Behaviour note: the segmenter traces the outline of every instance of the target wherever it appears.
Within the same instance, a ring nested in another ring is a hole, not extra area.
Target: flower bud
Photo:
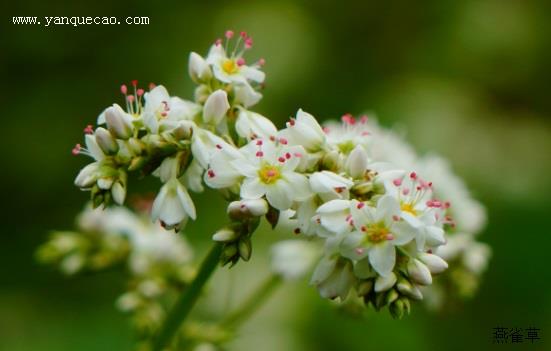
[[[88,188],[92,186],[96,182],[97,178],[97,172],[99,168],[98,163],[94,161],[94,163],[89,164],[82,169],[77,176],[74,182],[77,187],[82,188]]]
[[[204,106],[203,114],[203,118],[206,123],[217,125],[221,122],[230,107],[227,96],[227,93],[223,90],[219,89],[212,93],[207,99]]]
[[[432,282],[432,277],[430,272],[426,265],[417,259],[412,259],[408,262],[407,269],[408,273],[413,280],[417,283],[423,285],[430,285]]]
[[[436,255],[427,253],[419,253],[418,256],[419,260],[425,264],[428,268],[431,273],[434,274],[440,273],[447,269],[449,267],[448,266],[447,262],[440,257]]]
[[[214,241],[223,242],[229,242],[233,241],[238,238],[238,234],[233,230],[228,228],[223,228],[218,231],[214,234],[212,238]]]
[[[117,138],[126,140],[132,136],[134,131],[131,118],[128,114],[124,112],[120,106],[115,103],[114,105],[106,109],[104,114],[106,123],[108,128]]]
[[[189,61],[188,68],[189,74],[193,81],[198,83],[203,82],[208,80],[212,77],[212,73],[210,68],[208,64],[204,58],[195,52],[191,52],[189,57]]]
[[[417,286],[411,284],[407,279],[401,278],[399,278],[396,286],[399,292],[407,296],[416,300],[422,300],[423,296],[421,292],[417,287]]]
[[[121,206],[124,202],[126,194],[126,189],[121,182],[117,182],[115,183],[114,183],[111,189],[112,196],[115,203]]]
[[[397,279],[396,275],[392,272],[387,276],[380,276],[376,279],[375,284],[375,292],[380,292],[385,291],[389,289],[396,283]]]
[[[374,282],[373,284],[373,280],[363,280],[357,287],[357,295],[361,297],[366,295],[370,293],[373,288]]]
[[[252,252],[252,245],[251,241],[249,237],[243,237],[239,240],[238,244],[238,248],[239,254],[244,261],[248,261],[250,259]]]
[[[390,304],[397,300],[400,296],[400,295],[395,289],[391,289],[386,295],[385,299],[387,304]]]
[[[259,217],[265,215],[268,211],[268,206],[267,202],[263,199],[253,199],[251,200],[246,200],[234,201],[229,204],[227,211],[230,217],[230,218],[239,220],[254,217]]]
[[[362,146],[358,145],[352,151],[348,157],[346,164],[346,170],[351,177],[356,179],[362,177],[365,172],[367,168],[368,157],[366,151]]]
[[[109,131],[101,127],[98,127],[95,132],[96,141],[98,145],[102,150],[106,154],[114,154],[118,152],[119,148],[117,141],[113,137]]]
[[[325,168],[332,171],[337,171],[339,168],[339,154],[337,151],[333,150],[325,154],[321,162],[324,168]]]

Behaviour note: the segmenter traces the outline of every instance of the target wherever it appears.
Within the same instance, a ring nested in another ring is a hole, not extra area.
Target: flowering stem
[[[272,294],[276,287],[278,287],[282,280],[278,275],[270,275],[245,301],[242,306],[228,316],[222,323],[222,325],[232,328],[236,328],[256,311],[257,308]]]
[[[162,351],[172,339],[174,335],[185,320],[198,298],[201,292],[203,287],[217,267],[219,262],[223,247],[223,244],[216,242],[211,248],[208,254],[203,261],[196,276],[188,288],[184,292],[168,316],[161,329],[155,341],[153,351]]]

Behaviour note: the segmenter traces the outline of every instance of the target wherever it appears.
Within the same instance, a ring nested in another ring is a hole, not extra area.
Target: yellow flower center
[[[272,184],[276,182],[277,180],[281,178],[281,173],[278,167],[270,165],[264,165],[258,172],[260,178],[263,183],[268,184]]]
[[[414,209],[414,205],[411,203],[401,203],[401,209],[402,211],[407,212],[413,215],[413,216],[417,216],[417,211]]]
[[[366,239],[371,242],[374,243],[378,243],[387,240],[390,233],[389,229],[382,223],[377,223],[379,224],[375,224],[362,228],[362,229],[366,234]]]
[[[237,72],[239,68],[235,60],[229,59],[227,59],[223,61],[222,65],[222,69],[228,74],[233,74]]]

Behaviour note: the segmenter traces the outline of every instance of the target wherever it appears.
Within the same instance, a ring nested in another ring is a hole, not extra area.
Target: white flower
[[[309,272],[318,256],[318,251],[319,251],[314,243],[302,240],[285,240],[274,244],[271,248],[271,265],[272,271],[287,280],[299,279]]]
[[[175,178],[173,178],[163,185],[153,204],[152,211],[152,216],[153,220],[159,220],[168,228],[176,226],[189,218],[196,219],[196,211],[192,200],[184,186]]]
[[[241,105],[245,108],[248,108],[258,103],[262,99],[262,94],[255,90],[248,84],[244,84],[242,85],[238,85],[234,87],[234,92],[235,96],[234,101],[235,104]]]
[[[105,123],[106,123],[108,128],[117,138],[126,140],[132,136],[134,132],[133,124],[132,123],[133,117],[125,111],[117,104],[113,104],[113,106],[107,108],[104,112]]]
[[[342,123],[331,122],[325,123],[323,129],[326,135],[327,144],[331,147],[331,149],[337,150],[343,154],[348,155],[356,146],[360,145],[367,149],[368,141],[370,134],[368,130],[367,117],[363,116],[358,120],[348,114],[342,117]]]
[[[310,185],[313,192],[320,196],[323,201],[329,201],[335,199],[347,199],[349,196],[349,189],[355,184],[350,180],[335,173],[328,171],[319,172],[313,173],[309,178]]]
[[[411,172],[408,177],[401,177],[397,178],[392,181],[393,186],[388,187],[387,192],[398,199],[400,206],[400,217],[417,230],[416,241],[418,250],[423,251],[427,245],[432,248],[441,245],[445,243],[444,230],[441,228],[445,220],[444,211],[449,205],[449,203],[438,200],[432,198],[432,182],[427,182],[420,178],[416,172]]]
[[[155,134],[159,132],[159,128],[164,124],[168,122],[173,122],[181,120],[191,120],[200,110],[200,106],[191,102],[183,100],[177,97],[170,97],[166,88],[161,85],[144,94],[145,104],[143,114],[143,122],[150,132]]]
[[[372,162],[387,162],[392,164],[396,167],[403,169],[413,169],[417,160],[417,154],[410,144],[405,141],[402,135],[393,130],[384,129],[375,122],[371,121],[366,124],[369,130],[369,135],[366,139],[367,142],[366,149]]]
[[[368,157],[366,152],[363,146],[357,145],[352,151],[348,157],[346,161],[345,168],[347,172],[352,178],[357,179],[363,177],[367,169],[368,163]]]
[[[203,111],[203,118],[204,122],[209,124],[218,125],[222,121],[230,107],[228,100],[226,91],[220,89],[210,94],[205,103]]]
[[[429,155],[418,161],[419,172],[425,176],[429,176],[437,185],[434,190],[437,195],[448,200],[452,205],[447,211],[452,217],[458,231],[463,231],[475,234],[480,232],[487,220],[485,208],[477,201],[473,199],[464,181],[454,174],[448,161],[437,155]]]
[[[208,64],[204,58],[195,52],[191,52],[189,57],[189,61],[188,68],[190,77],[196,82],[204,82],[210,80],[212,77],[212,73],[210,68]]]
[[[353,270],[352,263],[337,255],[340,238],[331,238],[326,241],[325,251],[325,255],[320,261],[316,267],[311,279],[310,283],[317,286],[319,292],[322,297],[333,299],[339,296],[343,301],[348,295],[350,290],[356,281]]]
[[[295,172],[304,151],[299,147],[290,147],[278,145],[269,140],[259,139],[251,142],[239,150],[240,154],[230,151],[234,157],[225,157],[225,148],[219,150],[220,157],[214,156],[212,160],[205,179],[206,183],[218,188],[227,187],[240,180],[237,174],[239,173],[244,179],[241,185],[240,195],[244,199],[257,199],[266,195],[267,201],[274,207],[280,210],[289,209],[294,201],[304,200],[311,194],[306,176],[302,174]]]
[[[305,112],[300,108],[296,114],[296,118],[292,118],[287,124],[287,128],[281,131],[280,134],[283,138],[287,139],[291,145],[302,145],[307,151],[312,152],[319,151],[325,143],[325,133],[315,118],[310,114]]]
[[[209,131],[201,128],[195,128],[192,138],[192,144],[191,148],[194,158],[204,170],[207,168],[211,158],[216,151],[222,148],[234,148],[230,145],[220,137]]]
[[[221,44],[215,44],[211,47],[206,60],[212,67],[215,78],[224,83],[229,83],[248,84],[249,81],[253,81],[261,84],[265,78],[265,73],[254,67],[246,65],[240,54],[228,56],[224,48]]]
[[[332,200],[319,207],[316,212],[318,217],[316,218],[320,223],[322,227],[326,229],[329,233],[340,234],[351,231],[353,227],[351,211],[351,201],[347,200]]]
[[[243,109],[241,109],[238,116],[235,126],[236,131],[239,136],[245,138],[249,141],[258,138],[266,139],[275,138],[277,133],[277,129],[273,123],[267,118],[257,113]]]
[[[385,195],[378,200],[376,207],[369,206],[364,203],[353,200],[350,205],[352,217],[352,224],[356,230],[346,235],[341,245],[341,253],[346,257],[355,260],[360,260],[368,256],[370,263],[378,274],[384,276],[388,276],[394,268],[396,256],[396,251],[395,246],[405,245],[413,239],[415,235],[415,231],[405,222],[399,220],[400,210],[399,203],[391,196]]]

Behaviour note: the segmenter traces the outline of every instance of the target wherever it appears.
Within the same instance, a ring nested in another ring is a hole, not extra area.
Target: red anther
[[[341,193],[347,188],[344,187],[335,187],[334,189],[336,193],[340,194]]]
[[[421,190],[421,186],[417,186],[416,189],[416,190],[420,191]]]
[[[280,138],[279,141],[281,144],[285,145],[289,144],[288,143],[287,139],[284,138]]]
[[[240,34],[240,36],[244,39],[248,38],[247,37],[247,33],[245,31],[241,31]]]
[[[367,230],[366,226],[361,226],[360,230],[363,232],[365,232]]]
[[[216,148],[218,149],[222,149],[222,146],[220,144],[216,144]]]
[[[138,89],[137,89],[136,93],[138,97],[141,97],[144,93],[144,89],[140,89],[142,88]]]
[[[253,43],[253,41],[251,37],[247,37],[245,40],[245,47],[246,49],[250,49],[252,47]]]
[[[149,90],[153,90],[156,86],[156,84],[151,82],[150,84],[149,82],[149,87],[148,85]]]
[[[210,168],[207,172],[208,177],[211,178],[215,177],[215,174],[213,170],[211,169]]]
[[[138,84],[138,80],[132,80],[132,82],[131,82],[134,87],[136,87]]]
[[[294,118],[290,118],[289,122],[290,126],[294,126],[296,122]]]
[[[428,249],[427,252],[427,253],[432,254],[433,253],[432,249]]]
[[[238,66],[242,66],[245,65],[245,59],[241,57],[242,58],[237,59],[236,63]]]
[[[401,186],[402,182],[402,178],[398,178],[393,180],[393,184],[398,187]]]
[[[428,182],[428,187],[432,187],[433,183],[432,182]]]
[[[284,163],[286,161],[284,157],[279,157],[278,160],[279,162]]]
[[[357,205],[357,209],[360,209],[364,207],[365,205],[365,203],[361,202],[360,201]]]
[[[294,234],[296,234],[297,235],[301,233],[301,232],[300,228],[295,228],[294,230]]]
[[[264,143],[263,142],[262,140],[258,140],[256,143],[256,145],[260,146]]]
[[[405,188],[402,190],[402,194],[404,195],[408,195],[410,191],[410,190],[409,188]]]
[[[410,174],[410,178],[414,180],[417,179],[417,175],[416,172],[411,172]]]
[[[446,209],[450,207],[451,205],[452,204],[448,201],[447,200],[444,204],[444,208]]]
[[[269,137],[270,142],[271,141],[275,141],[276,140],[275,135],[274,137],[273,135]]]
[[[256,151],[256,156],[259,157],[263,157],[263,155],[264,155],[262,151],[258,151],[257,153]]]
[[[81,146],[80,144],[76,144],[72,150],[72,154],[74,155],[78,155],[80,152]]]
[[[227,30],[225,33],[225,37],[228,39],[230,39],[234,36],[234,32],[231,30]]]
[[[342,122],[343,122],[350,125],[354,125],[356,121],[355,120],[353,116],[349,113],[347,113],[341,117]]]
[[[165,111],[163,111],[162,113],[161,111],[161,116],[164,117],[165,117],[169,114]]]
[[[92,125],[88,125],[83,129],[85,130],[83,130],[85,134],[93,134],[93,127]]]
[[[134,102],[135,98],[133,95],[129,95],[128,94],[127,99],[130,103]]]
[[[260,58],[258,61],[258,65],[260,66],[264,66],[266,61],[265,60],[264,58]]]
[[[392,218],[394,221],[399,221],[400,219],[401,218],[397,215],[393,215]]]
[[[220,38],[216,40],[215,43],[216,46],[220,46],[222,43],[222,38],[221,40]]]
[[[290,159],[292,157],[290,153],[288,151],[285,155],[286,160],[287,159]]]
[[[127,93],[127,86],[124,84],[122,84],[120,88],[121,93],[124,95],[128,94]]]

